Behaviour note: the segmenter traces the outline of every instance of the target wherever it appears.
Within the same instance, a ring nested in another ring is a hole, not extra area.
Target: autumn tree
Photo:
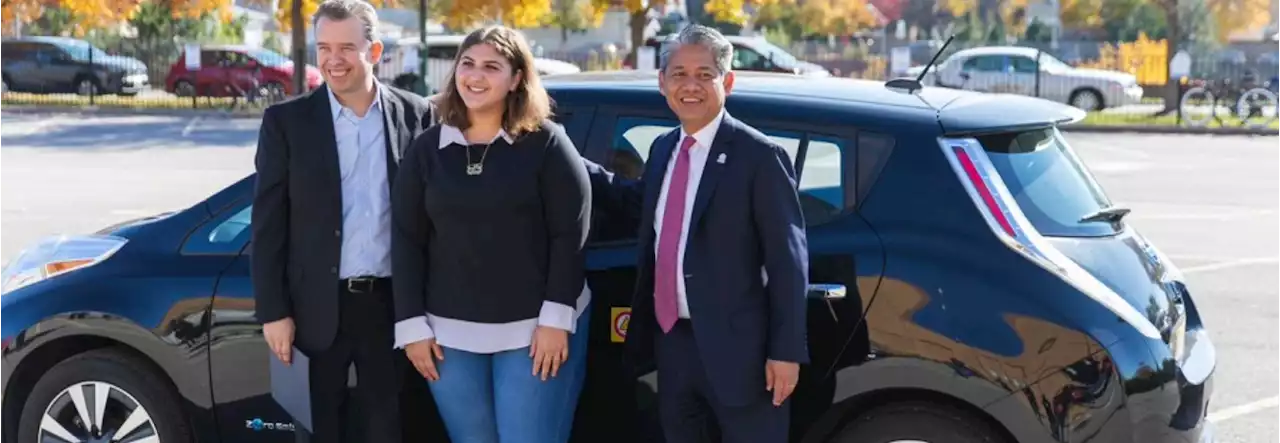
[[[1255,29],[1260,26],[1265,25],[1270,21],[1272,12],[1269,7],[1269,0],[1207,0],[1207,5],[1216,22],[1216,36],[1218,42],[1225,42],[1233,32]]]
[[[56,8],[69,14],[74,24],[72,33],[80,37],[92,30],[105,28],[131,20],[144,5],[160,6],[171,12],[171,17],[175,19],[187,18],[191,19],[203,17],[207,14],[215,14],[224,22],[230,19],[232,0],[3,0],[3,20],[7,23],[12,23],[16,20],[31,22],[41,17],[46,11]]]
[[[807,34],[835,35],[848,34],[877,25],[877,18],[865,0],[802,0],[799,9],[798,19]]]
[[[602,23],[606,9],[600,7],[589,0],[552,0],[553,4],[547,15],[542,21],[544,25],[557,28],[561,30],[562,43],[567,43],[570,32],[581,31],[597,27]]]

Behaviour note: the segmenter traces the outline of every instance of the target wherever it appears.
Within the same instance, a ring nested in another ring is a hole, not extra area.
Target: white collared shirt
[[[712,145],[725,114],[723,108],[717,117],[692,135],[696,142],[690,149],[689,166],[689,179],[687,184],[683,223],[678,249],[676,269],[678,314],[680,318],[690,318],[690,313],[685,285],[684,259],[692,212],[701,178]],[[656,256],[660,241],[670,179],[677,161],[680,147],[687,134],[682,126],[673,152],[667,165],[654,216],[654,221],[655,240],[654,252]]]
[[[331,90],[327,88],[333,121],[335,140],[340,168],[342,207],[341,253],[339,267],[339,278],[366,276],[387,277],[391,275],[391,211],[387,164],[386,138],[384,132],[382,87],[375,83],[375,99],[363,117],[357,116],[353,110],[341,104]]]

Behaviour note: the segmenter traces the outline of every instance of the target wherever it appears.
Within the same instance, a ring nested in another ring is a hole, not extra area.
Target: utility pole
[[[303,16],[302,4],[303,0],[291,0],[291,20],[292,42],[291,47],[294,70],[293,75],[293,86],[294,95],[299,95],[306,91],[306,68],[307,64],[306,53],[306,22]]]
[[[419,28],[419,54],[418,58],[419,66],[418,68],[420,80],[418,86],[420,95],[424,96],[429,96],[431,91],[431,86],[428,82],[428,64],[427,31],[428,9],[428,0],[419,0],[419,13],[420,18],[418,22]]]

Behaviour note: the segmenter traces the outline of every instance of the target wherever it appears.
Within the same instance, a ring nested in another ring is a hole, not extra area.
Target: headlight
[[[99,235],[87,236],[60,236],[43,239],[21,253],[8,264],[0,275],[0,294],[5,294],[22,287],[62,274],[97,264],[110,257],[127,243],[127,239],[115,236]]]

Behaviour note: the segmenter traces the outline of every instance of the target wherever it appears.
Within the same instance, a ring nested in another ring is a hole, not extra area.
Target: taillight
[[[1006,234],[1012,237],[1016,237],[1016,234],[1004,211],[996,201],[985,181],[979,174],[977,169],[972,160],[962,146],[953,146],[956,157],[965,172],[967,177],[984,203],[990,215],[995,218],[997,222]]]
[[[940,139],[940,145],[958,178],[963,179],[963,184],[973,203],[981,212],[993,234],[1007,246],[1060,278],[1100,303],[1149,338],[1161,340],[1161,334],[1149,320],[1110,288],[1051,245],[1030,223],[1005,185],[999,173],[990,162],[982,145],[974,138],[958,139]]]

